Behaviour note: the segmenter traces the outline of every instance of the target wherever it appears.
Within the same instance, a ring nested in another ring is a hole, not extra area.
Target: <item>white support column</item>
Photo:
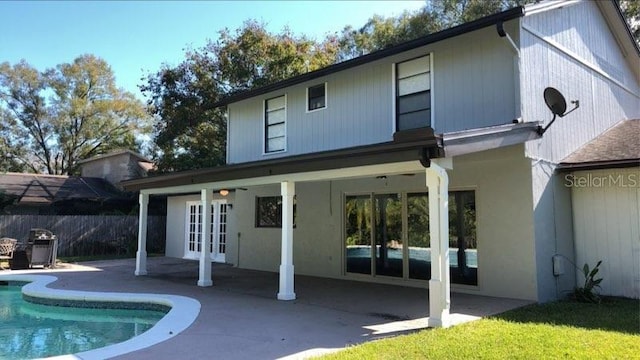
[[[444,168],[432,160],[430,167],[426,169],[426,181],[428,189],[429,209],[429,223],[431,258],[431,278],[429,282],[429,314],[428,327],[447,327],[451,324],[449,319],[450,303],[450,285],[449,252],[448,209],[448,176]]]
[[[149,194],[139,193],[139,219],[138,242],[138,248],[136,254],[136,269],[134,273],[137,276],[147,275],[147,254],[146,250],[147,234],[148,203],[149,198]]]
[[[293,205],[295,193],[295,182],[281,182],[282,208],[282,243],[281,256],[279,292],[277,296],[278,300],[294,300],[296,297],[294,290],[294,276],[293,253]]]
[[[199,278],[197,285],[201,287],[205,287],[212,286],[213,284],[211,276],[211,253],[210,248],[211,226],[211,205],[213,197],[213,193],[211,189],[201,189],[201,228],[200,247],[199,270]]]

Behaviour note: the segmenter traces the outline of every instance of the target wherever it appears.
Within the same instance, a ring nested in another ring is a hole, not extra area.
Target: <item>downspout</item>
[[[499,36],[505,40],[509,47],[514,53],[513,64],[513,70],[515,97],[515,116],[513,120],[514,123],[519,123],[523,122],[521,108],[521,92],[520,87],[521,83],[520,78],[520,60],[521,56],[519,46],[515,42],[511,36],[505,31],[503,21],[499,21],[496,25],[496,29]]]

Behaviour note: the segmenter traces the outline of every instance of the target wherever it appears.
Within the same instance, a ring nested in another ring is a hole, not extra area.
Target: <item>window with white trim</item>
[[[396,131],[408,130],[427,127],[431,126],[431,85],[430,62],[430,57],[429,55],[396,64]]]
[[[286,97],[284,95],[278,97],[265,100],[265,153],[284,151],[286,147]]]
[[[313,86],[307,88],[307,112],[313,111],[326,108],[326,83]]]

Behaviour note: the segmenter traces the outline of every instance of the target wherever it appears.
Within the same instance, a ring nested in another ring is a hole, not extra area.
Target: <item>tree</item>
[[[296,37],[287,28],[278,34],[270,34],[262,23],[247,21],[233,33],[227,29],[220,31],[220,40],[208,42],[203,48],[187,50],[185,61],[174,67],[164,65],[157,73],[149,74],[140,88],[150,98],[149,103],[154,120],[154,131],[155,157],[159,172],[176,171],[221,165],[225,163],[226,135],[226,119],[222,110],[212,108],[217,101],[236,92],[248,90],[325,66],[334,63],[338,45],[332,40],[319,43],[303,37]]]
[[[208,42],[204,47],[186,52],[186,59],[176,67],[163,66],[157,73],[149,75],[140,89],[151,98],[150,102],[155,119],[154,140],[159,171],[165,172],[222,165],[225,159],[226,119],[221,111],[212,109],[212,105],[221,99],[235,93],[252,89],[369,53],[524,4],[526,0],[427,0],[426,5],[418,11],[403,13],[396,17],[373,16],[364,26],[358,29],[348,26],[336,34],[327,36],[323,41],[313,41],[303,36],[294,36],[287,28],[277,34],[271,34],[265,29],[265,25],[254,21],[248,21],[233,32],[226,29],[219,32],[219,40]],[[629,21],[635,24],[634,30],[637,38],[640,30],[640,2],[632,0],[622,0],[621,5]]]
[[[633,36],[636,42],[640,45],[640,1],[636,0],[620,0],[619,5],[628,24],[631,30]]]
[[[6,146],[0,148],[4,152],[0,158],[11,159],[13,166],[18,165],[37,173],[42,172],[50,174],[71,174],[76,172],[78,161],[119,148],[138,149],[136,137],[148,128],[148,117],[143,104],[130,93],[116,87],[113,72],[105,61],[92,55],[84,55],[77,58],[71,63],[60,64],[55,68],[40,72],[24,60],[12,66],[7,62],[0,64],[0,109],[1,123],[0,127]]]
[[[339,48],[338,60],[343,61],[421,37],[439,31],[511,8],[523,4],[524,0],[429,0],[422,9],[412,12],[405,11],[400,16],[387,18],[377,15],[372,16],[364,26],[357,30],[350,26],[345,27],[338,38]]]

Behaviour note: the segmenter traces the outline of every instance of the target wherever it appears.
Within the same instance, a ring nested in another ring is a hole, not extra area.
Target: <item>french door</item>
[[[211,222],[210,237],[208,243],[212,261],[225,263],[227,232],[227,205],[226,200],[214,200],[211,204]],[[193,201],[187,202],[185,223],[186,227],[185,238],[185,253],[184,257],[190,259],[199,259],[202,243],[201,239],[202,229],[202,206],[200,201]]]

